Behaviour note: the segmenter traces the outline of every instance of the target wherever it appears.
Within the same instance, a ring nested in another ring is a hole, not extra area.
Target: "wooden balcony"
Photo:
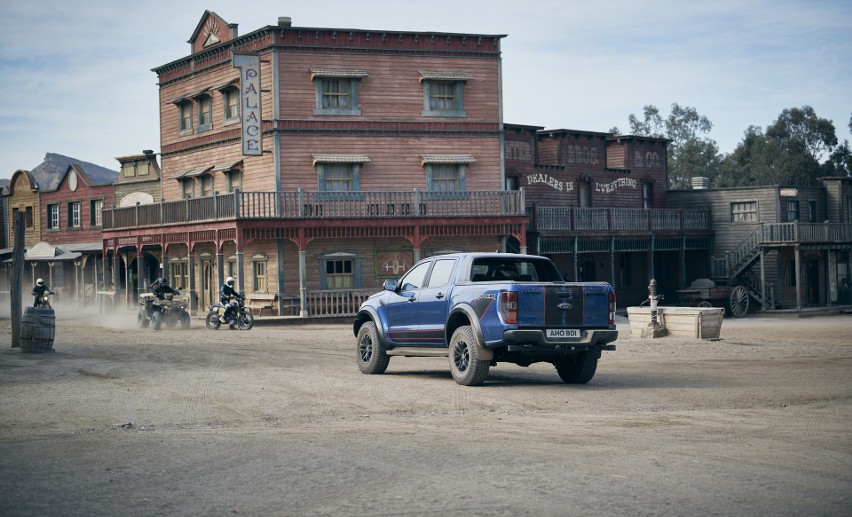
[[[595,208],[545,207],[536,207],[531,229],[540,232],[620,232],[695,231],[710,231],[710,212],[705,210],[660,209]]]
[[[524,191],[422,192],[418,190],[393,192],[311,192],[300,189],[294,192],[236,192],[205,197],[103,210],[103,231],[230,220],[273,219],[345,219],[361,218],[373,219],[468,217],[525,216]]]

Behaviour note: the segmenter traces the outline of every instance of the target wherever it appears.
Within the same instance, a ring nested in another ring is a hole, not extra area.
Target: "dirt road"
[[[10,320],[0,319],[0,507],[2,515],[608,515],[849,515],[852,500],[852,317],[832,316],[799,319],[758,316],[724,322],[720,341],[631,338],[627,319],[619,319],[618,351],[605,353],[593,382],[583,386],[564,385],[550,365],[516,366],[499,364],[482,387],[460,387],[453,382],[444,359],[392,358],[387,374],[367,377],[357,370],[353,337],[349,325],[259,326],[249,332],[205,330],[197,320],[189,331],[136,330],[132,315],[74,318],[75,308],[58,308],[55,352],[27,353],[11,348]]]

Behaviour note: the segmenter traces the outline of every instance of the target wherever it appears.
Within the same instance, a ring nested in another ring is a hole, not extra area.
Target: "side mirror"
[[[383,289],[389,291],[396,292],[398,288],[398,281],[395,279],[388,279],[390,280],[385,280],[383,284]]]

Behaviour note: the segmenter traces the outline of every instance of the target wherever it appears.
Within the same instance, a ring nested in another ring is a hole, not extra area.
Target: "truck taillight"
[[[505,291],[500,293],[499,304],[499,312],[505,324],[517,324],[518,316],[517,309],[518,311],[518,295],[516,291]]]
[[[608,323],[613,326],[615,322],[616,304],[616,297],[615,293],[611,291],[608,295],[609,314]]]

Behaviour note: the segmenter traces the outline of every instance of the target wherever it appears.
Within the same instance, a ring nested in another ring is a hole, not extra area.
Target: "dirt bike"
[[[36,299],[33,306],[36,308],[52,309],[49,299],[51,295],[56,293],[50,290],[46,291],[40,296]]]
[[[164,325],[168,328],[174,328],[179,323],[182,329],[188,329],[190,326],[190,315],[187,309],[187,302],[182,298],[176,298],[180,293],[178,292],[174,294],[169,293],[164,296],[164,299],[158,299],[154,294],[148,293],[144,293],[139,296],[139,308],[137,316],[137,323],[140,328],[146,328],[151,324],[152,328],[157,331]]]
[[[232,299],[229,303],[231,308],[228,320],[223,322],[224,317],[227,307],[221,303],[217,303],[210,305],[208,314],[205,319],[207,328],[213,330],[218,330],[222,324],[227,324],[231,327],[236,327],[242,330],[249,330],[253,327],[254,319],[250,311],[245,308],[244,303],[244,297]]]

